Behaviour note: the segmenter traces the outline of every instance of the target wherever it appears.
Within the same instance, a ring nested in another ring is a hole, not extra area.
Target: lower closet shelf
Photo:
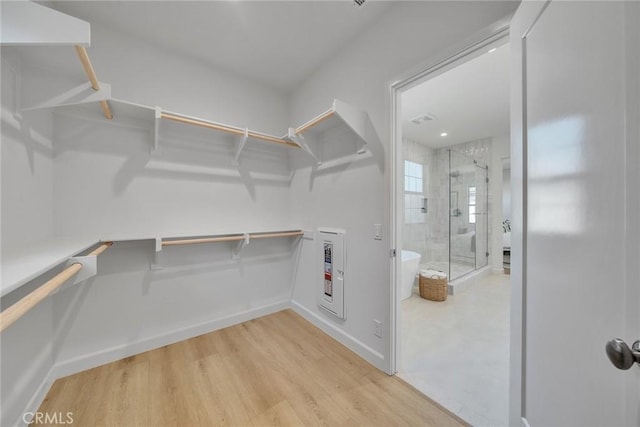
[[[165,237],[161,238],[153,236],[121,236],[117,238],[100,239],[96,238],[60,239],[34,243],[11,250],[6,250],[2,253],[1,272],[0,296],[6,295],[71,258],[102,242],[120,242],[136,240],[158,240],[162,246],[169,246],[230,241],[246,241],[257,239],[291,237],[303,236],[303,231],[299,229],[282,230],[242,233],[221,233]]]
[[[87,250],[98,243],[98,239],[86,239],[63,239],[37,242],[11,250],[4,250],[2,254],[0,296],[4,296],[51,269],[64,262],[69,258]]]

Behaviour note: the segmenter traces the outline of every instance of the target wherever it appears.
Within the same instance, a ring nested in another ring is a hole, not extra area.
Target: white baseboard
[[[95,352],[79,356],[75,358],[55,363],[41,383],[37,391],[27,404],[23,413],[34,412],[40,407],[52,385],[57,379],[112,362],[147,351],[194,337],[237,324],[281,311],[290,307],[290,299],[281,301],[243,311],[239,313],[215,319],[181,328],[135,342],[121,345]],[[27,425],[23,420],[21,415],[14,425],[21,426]]]
[[[64,361],[57,361],[54,366],[53,371],[56,378],[60,378],[66,376],[109,363],[128,357],[188,339],[217,330],[290,308],[290,300],[286,299],[278,302],[246,310],[239,313],[211,320],[181,328],[151,337],[145,338],[136,342],[125,344],[83,355]]]
[[[331,323],[294,300],[291,300],[291,308],[297,313],[313,324],[327,334],[384,372],[389,372],[388,362],[382,354],[376,351]]]
[[[54,367],[52,367],[45,376],[39,386],[37,390],[27,404],[23,412],[15,422],[11,425],[23,427],[29,425],[24,420],[24,415],[28,413],[35,413],[38,409],[44,400],[48,392],[57,378],[53,375]]]

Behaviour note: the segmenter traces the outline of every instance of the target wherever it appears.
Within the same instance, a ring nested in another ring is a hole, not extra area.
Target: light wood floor
[[[384,374],[292,311],[281,312],[131,357],[57,380],[38,411],[45,412],[73,412],[74,426],[240,426],[261,425],[396,426],[401,425],[424,426],[463,426],[462,422],[449,414],[398,378]]]

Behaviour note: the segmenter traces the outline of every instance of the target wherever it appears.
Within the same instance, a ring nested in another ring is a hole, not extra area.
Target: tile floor
[[[509,307],[510,292],[509,275],[493,274],[479,280],[467,289],[455,295],[449,295],[446,302],[433,302],[420,298],[415,289],[412,296],[402,302],[400,363],[398,376],[406,381],[474,426],[508,426]]]

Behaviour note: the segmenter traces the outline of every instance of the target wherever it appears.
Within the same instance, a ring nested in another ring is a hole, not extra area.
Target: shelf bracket
[[[23,108],[22,111],[28,111],[62,106],[83,104],[102,101],[111,99],[111,85],[107,83],[99,82],[100,87],[98,90],[94,90],[90,82],[86,82],[67,91],[28,108]]]
[[[15,65],[11,63],[7,62],[9,69],[13,75],[14,91],[13,115],[15,119],[20,120],[22,119],[22,98],[23,90],[22,92],[21,64],[19,60]]]
[[[150,267],[150,270],[160,270],[164,267],[161,266],[162,262],[162,239],[156,236],[155,241],[155,248],[154,257]]]
[[[86,256],[82,256],[70,257],[66,262],[64,266],[65,268],[71,266],[72,264],[79,263],[84,267],[73,277],[53,293],[54,294],[84,281],[97,275],[97,255],[88,255]]]
[[[302,134],[295,134],[295,128],[289,128],[287,138],[297,144],[306,152],[311,155],[318,165],[322,165],[322,162],[309,146],[306,141]]]
[[[244,129],[244,133],[240,138],[236,150],[232,164],[236,166],[239,165],[239,157],[245,145],[248,138],[249,131],[247,127]]]
[[[160,128],[162,113],[161,107],[157,106],[155,108],[154,135],[153,148],[154,152],[155,151],[159,149],[159,138]]]
[[[238,242],[235,247],[232,254],[232,260],[236,260],[240,259],[240,253],[245,246],[247,246],[250,242],[250,236],[248,233],[244,233],[244,239],[239,241]]]

